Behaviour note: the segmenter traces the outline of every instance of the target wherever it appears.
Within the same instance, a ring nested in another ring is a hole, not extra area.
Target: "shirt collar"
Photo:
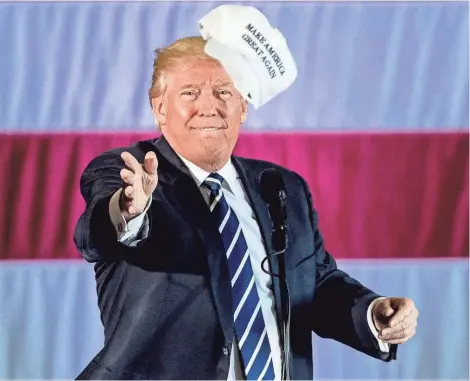
[[[230,158],[229,160],[220,170],[216,172],[224,178],[226,184],[229,188],[228,190],[234,193],[233,190],[238,179],[238,175],[236,170]],[[185,158],[178,154],[181,159],[188,168],[194,179],[198,187],[200,186],[211,173],[199,167]]]

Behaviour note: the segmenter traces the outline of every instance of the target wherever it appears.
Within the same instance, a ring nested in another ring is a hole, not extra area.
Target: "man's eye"
[[[183,95],[194,96],[195,94],[195,92],[193,91],[186,91],[181,94]]]
[[[230,96],[231,94],[231,92],[227,90],[219,90],[218,93],[220,96]]]

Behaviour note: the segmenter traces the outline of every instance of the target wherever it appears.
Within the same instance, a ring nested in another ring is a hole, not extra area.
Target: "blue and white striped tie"
[[[258,293],[256,287],[247,244],[238,219],[223,195],[222,189],[223,177],[216,173],[212,173],[206,178],[204,185],[210,189],[210,210],[217,220],[219,229],[226,252],[231,280],[233,300],[233,309],[236,335],[241,354],[242,368],[248,380],[273,380],[275,376],[271,355],[271,351]]]

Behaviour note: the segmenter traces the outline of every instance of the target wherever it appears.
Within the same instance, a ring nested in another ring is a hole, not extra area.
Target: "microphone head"
[[[263,171],[260,176],[260,186],[261,196],[266,203],[270,204],[274,202],[279,199],[281,191],[285,196],[285,187],[283,179],[281,172],[277,169],[273,168],[270,168]]]

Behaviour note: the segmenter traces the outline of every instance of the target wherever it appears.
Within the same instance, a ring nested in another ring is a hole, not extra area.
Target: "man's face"
[[[216,171],[227,162],[233,150],[238,138],[240,126],[245,120],[247,105],[236,89],[223,67],[217,63],[209,61],[186,62],[182,67],[166,74],[161,96],[153,99],[153,110],[163,134],[175,151],[193,163],[209,171]]]

